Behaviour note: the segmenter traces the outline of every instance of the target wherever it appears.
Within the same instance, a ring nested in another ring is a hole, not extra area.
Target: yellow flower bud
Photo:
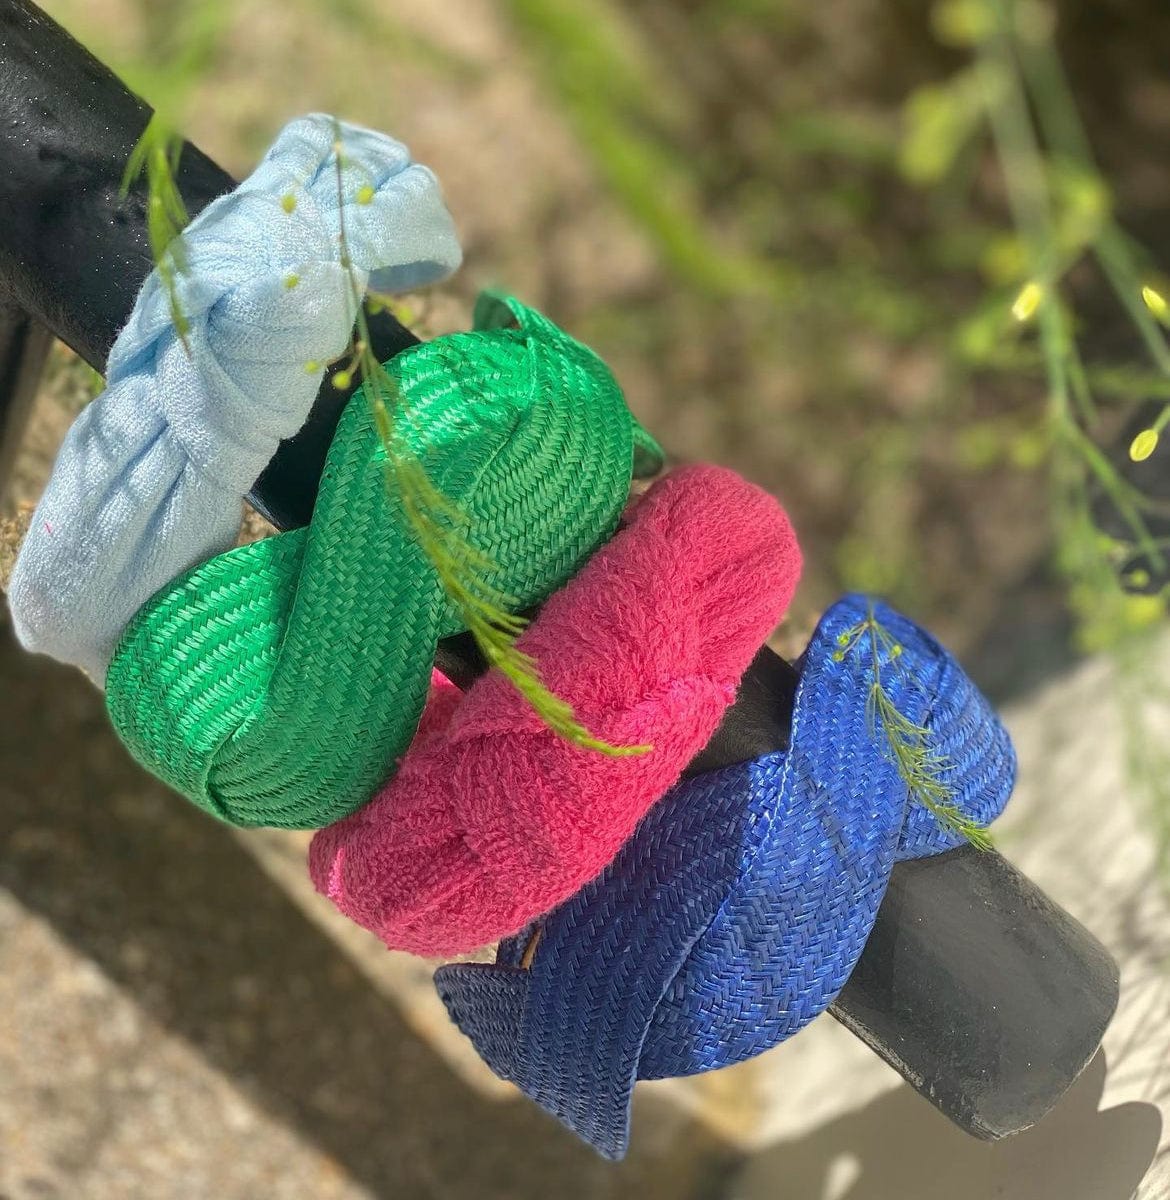
[[[1029,281],[1020,291],[1012,306],[1012,316],[1021,323],[1028,321],[1037,311],[1044,296],[1044,290],[1041,284],[1035,281]]]
[[[1160,321],[1166,321],[1170,313],[1170,305],[1162,294],[1152,286],[1147,285],[1142,287],[1142,298],[1149,311]]]
[[[1139,462],[1146,460],[1152,455],[1159,442],[1159,434],[1155,429],[1149,428],[1138,433],[1131,443],[1129,454],[1132,461]]]

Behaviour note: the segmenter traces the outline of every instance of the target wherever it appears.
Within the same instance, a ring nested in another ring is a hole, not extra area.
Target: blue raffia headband
[[[911,621],[860,596],[847,596],[824,615],[801,661],[790,748],[684,781],[654,807],[607,871],[533,929],[500,945],[496,964],[457,964],[439,969],[435,982],[451,1015],[489,1065],[609,1158],[621,1158],[627,1149],[634,1081],[694,1074],[743,1061],[788,1038],[829,1006],[848,978],[865,945],[895,861],[943,853],[962,841],[911,795],[873,721],[875,663],[852,632],[872,614],[899,648],[880,655],[881,684],[900,713],[928,730],[940,775],[961,814],[985,825],[1001,812],[1013,788],[1016,763],[1009,737],[988,704],[949,653]]]

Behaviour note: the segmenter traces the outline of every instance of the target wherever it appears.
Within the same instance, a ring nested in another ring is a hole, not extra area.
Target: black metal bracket
[[[1030,1126],[1048,1111],[1093,1055],[1117,1003],[1117,967],[1096,939],[997,854],[965,849],[896,867],[866,951],[831,1011],[957,1124],[983,1139],[1000,1137]],[[117,188],[130,151],[150,113],[108,70],[27,0],[0,0],[0,286],[99,370],[150,266],[140,189],[120,201]],[[762,650],[743,681],[737,702],[692,768],[706,770],[786,746],[797,672],[770,651]],[[306,428],[283,446],[255,486],[252,501],[282,529],[307,523],[336,419],[348,396],[326,381]],[[179,186],[192,214],[232,186],[232,179],[190,144],[180,160]],[[454,638],[440,646],[438,662],[456,682],[466,683],[484,668],[468,638]],[[374,348],[383,360],[418,340],[385,313],[374,335]]]
[[[0,297],[0,502],[4,498],[9,482],[9,478],[47,356],[53,341],[52,333],[29,316],[19,305]]]

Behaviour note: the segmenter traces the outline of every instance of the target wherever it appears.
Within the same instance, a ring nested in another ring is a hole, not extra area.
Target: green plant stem
[[[356,324],[353,363],[359,371],[381,442],[387,490],[401,504],[411,529],[487,662],[510,680],[551,730],[574,744],[610,756],[640,755],[652,749],[649,745],[617,746],[595,737],[577,720],[570,705],[550,691],[542,681],[537,662],[515,646],[527,623],[511,611],[519,602],[486,582],[499,569],[490,557],[468,541],[469,522],[465,514],[435,486],[397,428],[395,418],[410,420],[395,382],[373,352],[363,292],[351,258],[346,231],[343,172],[344,148],[339,126],[335,131],[335,159],[341,264],[346,273]]]
[[[838,662],[863,645],[868,645],[873,679],[866,705],[872,738],[884,738],[888,755],[913,800],[926,807],[943,828],[961,836],[978,849],[990,849],[993,844],[988,828],[968,817],[957,804],[953,791],[941,778],[952,764],[933,749],[930,730],[909,720],[897,707],[882,681],[883,658],[893,665],[902,654],[902,648],[876,618],[871,603],[866,618],[838,637]]]
[[[1165,569],[1166,558],[1150,536],[1133,491],[1078,423],[1070,401],[1075,399],[1082,420],[1092,420],[1097,412],[1069,319],[1056,293],[1061,273],[1051,196],[1046,177],[1042,148],[1030,112],[1045,114],[1048,126],[1082,170],[1096,174],[1075,110],[1056,113],[1049,89],[1041,89],[1049,99],[1030,101],[1022,59],[1036,64],[1037,52],[1021,55],[1014,32],[1014,7],[1009,0],[994,0],[998,27],[981,48],[984,63],[1005,84],[989,104],[989,119],[1000,156],[1011,208],[1028,256],[1031,274],[1043,289],[1036,317],[1049,387],[1049,412],[1054,460],[1051,480],[1057,492],[1080,493],[1087,485],[1086,472],[1095,478],[1128,526],[1137,544],[1158,569]],[[1136,279],[1131,282],[1115,224],[1107,220],[1091,244],[1132,316],[1140,308],[1139,327],[1147,337],[1153,322],[1140,297]],[[1078,496],[1054,496],[1054,510],[1058,516],[1081,506]],[[1084,471],[1058,460],[1070,454],[1080,458]],[[1156,326],[1151,330],[1162,353],[1167,349]],[[1068,536],[1071,527],[1058,524],[1058,533]],[[1049,85],[1054,72],[1050,69],[1043,74]]]
[[[1099,178],[1099,172],[1090,143],[1078,114],[1075,99],[1059,58],[1048,41],[1024,43],[1020,48],[1019,57],[1025,79],[1029,80],[1038,119],[1052,150],[1089,177]],[[1091,248],[1109,284],[1133,322],[1157,369],[1170,378],[1170,350],[1160,327],[1141,298],[1142,279],[1135,263],[1129,239],[1111,215],[1104,222]],[[1170,420],[1170,405],[1166,405],[1153,428],[1160,432]]]

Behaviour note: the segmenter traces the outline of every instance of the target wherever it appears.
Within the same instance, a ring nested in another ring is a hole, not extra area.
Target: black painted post
[[[1096,939],[997,854],[965,849],[896,867],[871,938],[856,970],[831,1011],[952,1120],[978,1137],[995,1138],[1026,1128],[1045,1114],[1093,1056],[1117,1002],[1117,968]],[[119,203],[116,188],[130,148],[147,121],[148,110],[78,44],[26,0],[0,0],[0,286],[99,369],[150,265],[140,192]],[[787,746],[796,670],[765,648],[745,677],[737,702],[691,770],[709,769]],[[252,499],[282,529],[307,522],[343,394],[326,381],[306,429],[284,445],[257,484]],[[189,144],[182,159],[178,182],[192,214],[233,184],[228,176]],[[457,683],[466,683],[484,668],[466,637],[441,644],[438,663]],[[383,360],[418,340],[386,316],[373,342]]]
[[[16,303],[0,296],[0,502],[7,491],[11,471],[53,337],[49,330],[35,321]]]
[[[0,5],[0,287],[99,371],[152,265],[145,223],[146,194],[140,184],[123,201],[118,195],[129,152],[148,122],[152,111],[84,48],[28,0],[4,0]],[[249,498],[280,529],[308,523],[324,458],[342,408],[357,386],[336,390],[327,376],[303,433],[283,444]],[[180,161],[177,184],[193,216],[216,197],[232,189],[235,181],[190,143]],[[419,340],[385,312],[370,320],[372,345],[383,360]]]

